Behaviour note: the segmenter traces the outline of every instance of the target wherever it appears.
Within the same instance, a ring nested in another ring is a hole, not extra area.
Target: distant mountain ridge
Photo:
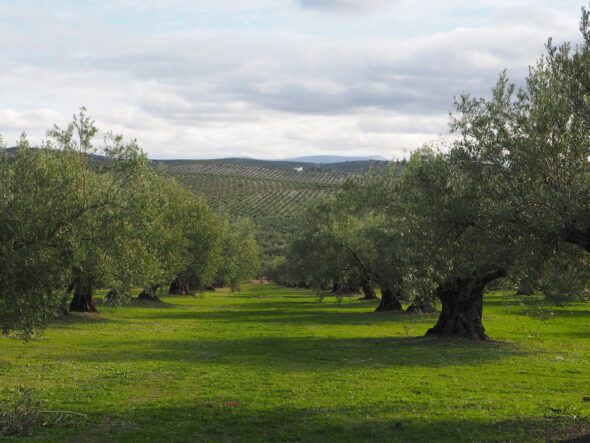
[[[381,156],[351,156],[329,155],[311,155],[309,156],[303,156],[291,158],[283,159],[283,161],[320,164],[340,163],[352,161],[387,161],[387,159]]]

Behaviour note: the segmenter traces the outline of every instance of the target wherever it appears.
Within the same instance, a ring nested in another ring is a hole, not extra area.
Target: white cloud
[[[391,6],[396,3],[396,0],[298,0],[303,8],[331,11],[344,12],[356,12],[360,11],[365,12],[372,12],[384,9]]]
[[[92,14],[73,8],[67,14],[33,7],[36,1],[23,0],[22,6],[0,4],[0,52],[3,56],[0,85],[4,97],[0,105],[0,132],[10,144],[23,129],[37,142],[54,122],[65,126],[70,115],[84,104],[103,129],[113,129],[135,138],[153,157],[223,157],[239,155],[282,158],[302,154],[333,152],[355,155],[378,154],[390,158],[445,134],[453,97],[465,91],[486,95],[502,69],[508,68],[512,79],[521,79],[542,50],[550,34],[559,40],[576,38],[578,4],[563,1],[557,6],[529,1],[512,2],[484,0],[477,2],[445,1],[431,5],[422,23],[409,23],[420,12],[420,2],[350,1],[315,2],[315,7],[350,8],[380,9],[380,13],[335,20],[305,11],[301,3],[254,0],[245,7],[243,2],[224,0],[215,5],[175,0],[173,9],[158,2],[120,1],[125,10],[136,8],[144,23],[140,28],[136,19],[124,14],[109,1],[103,9],[95,6]],[[463,10],[468,11],[448,22],[444,9]],[[401,28],[384,26],[389,20]]]

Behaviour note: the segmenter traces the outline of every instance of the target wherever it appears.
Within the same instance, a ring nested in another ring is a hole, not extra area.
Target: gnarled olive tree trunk
[[[143,291],[139,293],[138,298],[139,300],[143,300],[155,302],[159,302],[160,300],[158,296],[156,295],[158,290],[160,286],[159,284],[155,285],[152,285],[144,289]]]
[[[455,336],[475,340],[488,341],[489,338],[482,323],[483,291],[487,283],[506,275],[505,270],[496,270],[480,276],[459,278],[445,283],[438,288],[437,294],[442,304],[442,309],[437,324],[427,331],[426,335],[446,336],[450,337]]]
[[[377,307],[375,311],[377,312],[392,311],[402,311],[401,296],[401,292],[399,289],[383,288],[381,290],[382,295],[380,304]]]
[[[72,283],[74,292],[74,296],[69,306],[69,310],[75,312],[97,312],[97,310],[93,298],[93,280],[82,272],[76,272],[74,280]]]

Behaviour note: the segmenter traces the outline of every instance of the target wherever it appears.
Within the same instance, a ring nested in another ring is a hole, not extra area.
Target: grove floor
[[[53,324],[44,335],[26,343],[14,337],[0,339],[0,400],[18,385],[35,388],[50,410],[66,410],[87,414],[57,425],[40,427],[28,441],[85,442],[120,441],[416,441],[532,441],[590,438],[590,303],[581,303],[552,307],[500,294],[486,295],[483,320],[493,343],[482,343],[424,338],[423,333],[436,321],[436,315],[372,312],[376,304],[355,298],[317,298],[311,291],[267,285],[247,285],[240,294],[221,290],[194,297],[163,297],[164,304],[139,304],[116,307],[100,305],[100,315],[73,315]]]

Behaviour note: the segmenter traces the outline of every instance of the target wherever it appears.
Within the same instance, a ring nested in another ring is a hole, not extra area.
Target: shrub
[[[38,398],[34,390],[30,388],[19,387],[9,398],[0,410],[0,436],[30,436],[34,427],[39,423],[41,411],[41,402]]]

